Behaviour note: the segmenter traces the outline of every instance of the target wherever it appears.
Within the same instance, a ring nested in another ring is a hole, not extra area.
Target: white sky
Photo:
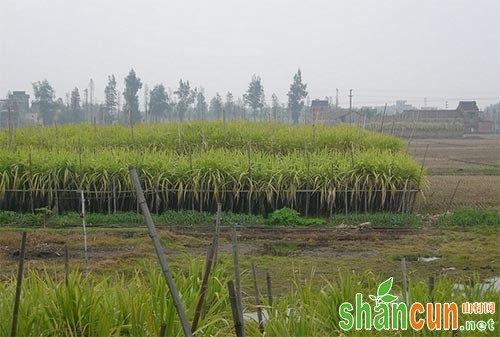
[[[500,101],[500,0],[301,0],[214,0],[210,1],[122,0],[2,0],[0,6],[0,95],[4,96],[8,90],[25,90],[32,93],[31,82],[47,78],[61,98],[76,85],[83,92],[90,78],[94,79],[97,99],[101,101],[108,74],[115,74],[121,91],[124,78],[132,66],[150,88],[160,82],[175,90],[180,78],[205,88],[208,100],[217,91],[224,95],[229,90],[236,96],[244,94],[253,73],[261,76],[268,102],[274,91],[284,103],[294,73],[300,67],[312,99],[335,95],[335,87],[340,89],[340,104],[347,105],[348,88],[354,89],[354,106],[382,104],[404,98],[414,105],[421,106],[427,96],[427,106],[444,107],[446,99],[453,108],[458,99],[476,99],[480,107]]]

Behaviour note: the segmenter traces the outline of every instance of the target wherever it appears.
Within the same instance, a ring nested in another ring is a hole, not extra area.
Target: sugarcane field
[[[351,1],[168,1],[5,1],[0,14],[0,337],[476,337],[500,337],[500,95],[500,2],[492,0]]]

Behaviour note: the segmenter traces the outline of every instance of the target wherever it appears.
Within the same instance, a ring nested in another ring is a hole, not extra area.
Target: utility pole
[[[93,79],[91,78],[89,83],[89,87],[90,111],[90,119],[91,123],[95,124],[95,120],[94,101],[94,88],[95,90]]]
[[[349,89],[349,123],[350,127],[352,123],[352,93],[353,89]]]
[[[339,90],[337,87],[336,90],[336,97],[335,106],[335,110],[339,109],[338,108],[339,102],[338,96],[339,94]]]

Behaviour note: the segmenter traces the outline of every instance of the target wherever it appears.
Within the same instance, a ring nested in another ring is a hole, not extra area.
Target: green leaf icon
[[[377,299],[374,295],[369,295],[369,298],[374,301],[378,300]]]
[[[386,304],[391,303],[398,299],[398,297],[393,295],[387,294],[381,297],[381,301],[386,303],[388,303]]]
[[[381,297],[387,294],[388,294],[392,287],[393,279],[393,277],[390,277],[385,281],[380,284],[378,288],[377,293],[378,297]]]

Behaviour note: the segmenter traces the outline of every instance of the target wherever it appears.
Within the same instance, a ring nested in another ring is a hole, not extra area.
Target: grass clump
[[[500,208],[479,209],[469,208],[465,208],[461,209],[456,209],[451,213],[447,213],[440,216],[437,221],[437,226],[446,227],[460,227],[483,226],[500,226]]]
[[[300,226],[321,225],[326,224],[324,220],[316,218],[306,218],[302,217],[298,211],[290,209],[285,207],[281,209],[277,210],[270,214],[266,222],[271,225],[284,226]]]

